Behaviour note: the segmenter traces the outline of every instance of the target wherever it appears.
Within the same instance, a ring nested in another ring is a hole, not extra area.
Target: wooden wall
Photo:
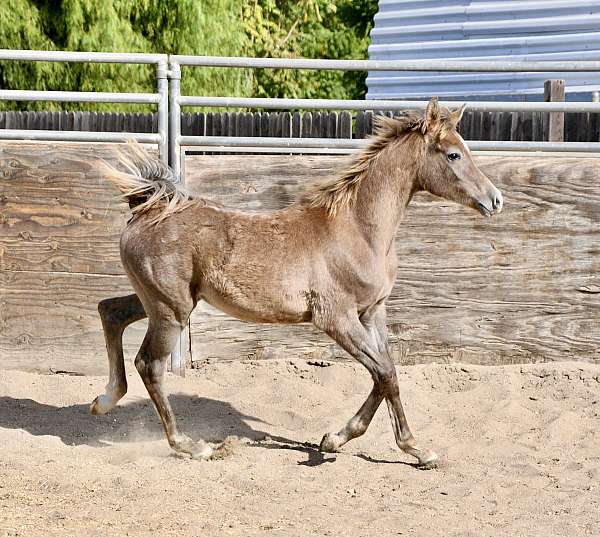
[[[402,363],[448,360],[487,363],[572,359],[600,361],[600,160],[583,158],[478,156],[483,169],[505,193],[507,206],[500,217],[488,220],[458,206],[423,195],[414,200],[397,242],[400,259],[398,282],[389,307],[395,357]],[[0,368],[50,369],[103,374],[107,369],[103,339],[95,305],[103,298],[131,292],[119,262],[118,240],[129,211],[93,165],[99,157],[110,161],[114,154],[113,145],[1,142],[0,151]],[[334,173],[348,157],[190,155],[185,162],[188,188],[234,206],[269,210],[287,205],[305,182]],[[335,346],[308,326],[282,327],[239,323],[205,306],[199,306],[191,321],[193,360],[285,357],[293,355],[317,359],[343,356]],[[130,362],[143,336],[144,322],[126,331],[126,354]]]
[[[99,158],[112,160],[115,146],[108,144],[83,144],[0,142],[0,368],[16,367],[46,371],[50,369],[97,373],[104,373],[107,369],[101,326],[96,309],[98,301],[109,296],[132,292],[121,268],[118,248],[119,236],[127,217],[127,206],[116,199],[118,193],[98,173],[94,164]],[[134,352],[143,336],[143,326],[128,329],[125,341],[127,351]]]
[[[567,359],[600,361],[600,281],[600,160],[587,158],[481,156],[476,159],[484,171],[505,194],[506,204],[502,215],[489,220],[468,209],[420,193],[410,205],[407,218],[398,234],[399,271],[396,288],[389,302],[389,320],[396,359],[401,363],[459,361],[489,364]],[[272,210],[287,205],[305,182],[332,174],[347,162],[347,156],[203,156],[187,156],[185,171],[188,188],[232,206]],[[193,315],[191,329],[194,360],[217,356],[230,359],[250,355],[283,357],[298,353],[317,358],[337,356],[342,353],[317,331],[303,327],[253,326],[233,320],[207,306],[200,306]]]

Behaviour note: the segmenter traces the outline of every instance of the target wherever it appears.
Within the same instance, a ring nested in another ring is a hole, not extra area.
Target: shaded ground
[[[89,402],[102,390],[106,378],[35,374],[0,370],[0,536],[60,535],[301,536],[309,535],[518,536],[600,535],[600,366],[574,363],[492,367],[449,365],[427,365],[399,369],[403,400],[414,432],[423,444],[436,450],[443,459],[439,469],[419,472],[396,448],[384,404],[366,435],[348,444],[340,454],[323,456],[315,448],[323,433],[340,427],[362,403],[371,385],[367,375],[358,365],[342,363],[320,368],[299,361],[212,363],[182,379],[168,376],[171,399],[185,431],[192,436],[217,440],[233,434],[239,438],[229,459],[202,463],[172,456],[154,411],[137,376],[131,374],[129,394],[110,415],[95,418],[88,413]]]

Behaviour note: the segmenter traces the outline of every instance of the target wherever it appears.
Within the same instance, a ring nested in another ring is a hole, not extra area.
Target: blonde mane
[[[311,186],[301,195],[300,201],[314,208],[324,208],[332,218],[343,208],[351,205],[354,201],[361,181],[368,174],[371,164],[386,147],[395,142],[402,142],[406,136],[413,133],[423,135],[427,132],[439,140],[447,136],[456,126],[453,120],[452,112],[446,108],[440,108],[438,121],[432,126],[423,115],[415,111],[408,112],[401,116],[391,117],[380,115],[374,117],[375,130],[367,147],[356,155],[348,168],[337,177]]]

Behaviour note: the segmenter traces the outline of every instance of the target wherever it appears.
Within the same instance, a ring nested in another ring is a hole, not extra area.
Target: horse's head
[[[476,165],[468,148],[456,129],[464,111],[464,106],[454,111],[439,107],[437,99],[433,98],[429,103],[421,124],[421,132],[425,140],[426,148],[418,179],[418,187],[438,196],[478,210],[482,215],[489,216],[502,210],[503,202],[502,194]]]

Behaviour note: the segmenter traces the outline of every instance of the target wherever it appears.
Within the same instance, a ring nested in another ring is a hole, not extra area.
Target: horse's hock
[[[549,360],[600,360],[600,181],[600,159],[581,156],[477,156],[481,168],[504,193],[507,205],[499,216],[490,220],[446,200],[424,203],[420,193],[409,208],[406,221],[401,225],[396,242],[399,261],[398,280],[387,309],[395,359],[399,363],[459,361],[492,364]],[[114,159],[114,144],[0,142],[0,350],[4,368],[51,369],[90,373],[105,372],[105,348],[96,305],[101,299],[132,292],[119,261],[119,236],[128,216],[128,209],[94,165],[96,158]],[[185,162],[185,176],[188,189],[230,206],[257,209],[277,209],[291,202],[303,184],[338,171],[349,157],[340,156],[228,155],[187,155]],[[279,326],[249,324],[235,320],[201,303],[191,318],[191,360],[287,357],[296,356],[318,359],[344,357],[343,352],[309,325]],[[133,356],[143,337],[144,326],[140,322],[127,330],[124,340],[126,356]]]

